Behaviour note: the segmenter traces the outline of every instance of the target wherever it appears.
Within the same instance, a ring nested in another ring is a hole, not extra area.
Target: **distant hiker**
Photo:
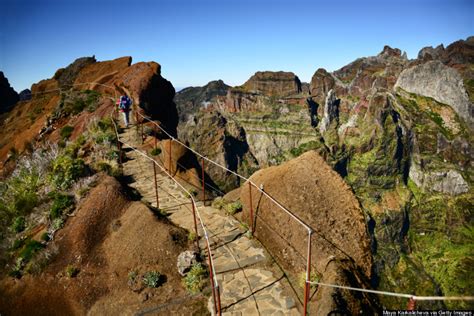
[[[127,95],[123,95],[118,99],[117,104],[118,108],[123,114],[125,126],[128,128],[129,124],[129,113],[131,109],[132,101]]]

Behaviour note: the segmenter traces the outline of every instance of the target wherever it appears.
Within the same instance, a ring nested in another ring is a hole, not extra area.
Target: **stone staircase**
[[[289,295],[290,291],[284,291],[284,282],[288,283],[281,271],[261,245],[255,240],[249,238],[245,232],[245,228],[235,219],[212,207],[205,206],[199,201],[197,206],[209,235],[217,279],[220,287],[221,306],[223,315],[299,315],[294,298]],[[169,214],[169,219],[176,224],[190,231],[194,231],[194,224],[190,199],[179,187],[179,186],[157,167],[157,173],[160,209]],[[139,191],[145,201],[156,207],[156,202],[152,162],[133,150],[129,149],[124,145],[127,158],[123,165],[124,175],[131,177],[133,182],[129,185]],[[124,130],[119,136],[122,141],[137,149],[142,145],[133,127]],[[213,314],[212,296],[208,304],[209,311]],[[202,250],[205,246],[205,241],[203,237],[199,242]],[[198,223],[199,236],[203,236],[201,227]]]

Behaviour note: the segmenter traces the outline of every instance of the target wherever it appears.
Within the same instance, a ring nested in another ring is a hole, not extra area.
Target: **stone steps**
[[[244,227],[235,219],[214,208],[202,204],[198,202],[197,207],[208,232],[209,240],[221,296],[221,304],[224,315],[298,315],[295,300],[290,296],[283,294],[283,273],[276,275],[268,269],[261,266],[272,265],[268,255],[260,244],[246,235]],[[157,178],[160,209],[164,210],[172,222],[190,231],[194,231],[194,223],[190,198],[181,190],[177,184],[163,173],[157,172]],[[127,161],[123,163],[124,175],[132,177],[133,182],[129,185],[139,191],[145,201],[156,207],[156,202],[153,169],[149,160],[133,150],[126,150]],[[137,138],[137,132],[132,128],[125,129],[120,136],[121,140],[133,146],[139,147],[142,143]],[[200,249],[205,249],[206,242],[202,237],[199,241]],[[213,312],[212,296],[208,304],[209,311]],[[198,231],[200,236],[204,236],[202,227],[198,223]]]

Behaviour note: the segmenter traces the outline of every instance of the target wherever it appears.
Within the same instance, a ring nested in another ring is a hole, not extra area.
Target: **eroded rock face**
[[[19,101],[19,97],[17,93],[10,85],[7,78],[4,76],[3,72],[0,71],[0,114],[8,111]]]
[[[320,132],[323,133],[327,130],[328,126],[335,120],[338,120],[339,116],[339,101],[341,101],[337,99],[335,94],[333,90],[330,90],[327,95],[324,108],[324,112],[322,120],[319,129],[320,127]]]
[[[410,169],[409,177],[415,182],[417,186],[428,190],[446,193],[452,195],[458,195],[469,191],[469,185],[464,179],[461,174],[454,170],[431,172],[426,173],[422,171],[420,167],[413,163]]]
[[[462,78],[456,70],[450,67],[446,66],[440,61],[430,61],[423,64],[412,67],[405,70],[401,73],[394,88],[400,87],[406,91],[420,95],[430,97],[442,103],[450,105],[471,127],[474,123],[474,109],[465,90]]]

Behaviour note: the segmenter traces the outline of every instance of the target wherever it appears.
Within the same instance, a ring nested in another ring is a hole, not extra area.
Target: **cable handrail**
[[[311,281],[308,283],[315,285],[319,285],[327,287],[343,289],[362,292],[382,295],[398,297],[407,298],[417,300],[474,300],[474,296],[464,296],[466,297],[460,296],[420,296],[409,294],[384,291],[375,290],[359,288],[347,286],[331,284],[320,282]]]
[[[297,216],[276,200],[268,194],[259,186],[258,186],[252,181],[250,179],[243,176],[212,160],[212,159],[208,158],[186,145],[170,134],[165,130],[158,124],[144,115],[137,111],[138,115],[139,115],[146,120],[157,126],[161,130],[171,139],[191,151],[195,154],[201,158],[230,173],[245,181],[250,183],[259,191],[268,198],[275,204],[289,215],[300,224],[307,229],[308,232],[313,232],[313,229],[305,223]]]

